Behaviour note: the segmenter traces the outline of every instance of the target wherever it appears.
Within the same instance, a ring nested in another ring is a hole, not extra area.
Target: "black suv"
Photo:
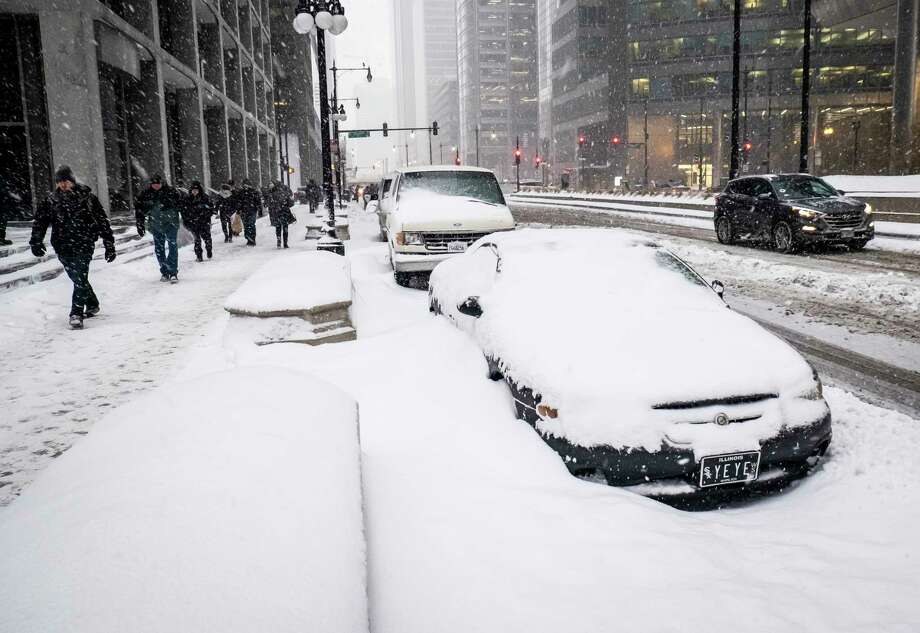
[[[847,197],[821,179],[804,174],[787,174],[743,177],[730,181],[723,192],[717,196],[714,220],[717,237],[721,243],[730,244],[740,239],[748,239],[772,244],[776,250],[786,253],[796,252],[806,245],[817,243],[844,244],[855,251],[861,249],[875,236],[871,205]]]

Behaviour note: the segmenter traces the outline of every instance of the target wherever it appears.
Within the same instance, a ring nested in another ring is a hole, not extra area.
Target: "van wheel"
[[[394,278],[398,286],[409,287],[411,280],[411,274],[406,272],[394,271]]]
[[[716,233],[718,241],[723,244],[729,245],[735,242],[734,230],[728,217],[722,215],[716,222]]]
[[[796,253],[799,249],[792,229],[787,222],[781,221],[773,228],[773,241],[774,249],[778,252],[789,254]]]

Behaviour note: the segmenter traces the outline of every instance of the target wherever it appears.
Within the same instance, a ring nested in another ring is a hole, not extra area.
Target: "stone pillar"
[[[109,199],[99,86],[99,80],[93,20],[91,15],[74,10],[61,11],[43,10],[40,14],[43,62],[48,109],[49,128],[54,166],[66,164],[72,168],[78,180],[92,188],[106,209],[109,205]]]

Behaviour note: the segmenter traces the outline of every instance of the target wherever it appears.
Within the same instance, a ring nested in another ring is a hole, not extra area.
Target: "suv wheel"
[[[776,251],[789,254],[797,252],[798,248],[794,233],[790,225],[786,221],[781,221],[773,228],[773,244]]]
[[[869,240],[854,240],[847,244],[848,248],[852,251],[859,251],[865,248]]]
[[[735,242],[734,230],[728,217],[723,215],[716,222],[716,232],[717,238],[720,243],[729,245]]]

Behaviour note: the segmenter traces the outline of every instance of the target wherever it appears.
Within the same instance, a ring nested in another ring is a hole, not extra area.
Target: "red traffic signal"
[[[583,135],[579,135],[578,139],[578,143],[580,146],[585,144],[587,140],[585,136]]]
[[[753,146],[753,144],[749,141],[745,141],[742,146],[743,150],[746,152],[750,152]]]
[[[455,165],[459,166],[460,164],[461,166],[461,160],[459,156],[455,157]]]
[[[541,166],[543,159],[538,154],[535,158],[535,167],[538,168]]]
[[[518,165],[520,164],[521,160],[522,153],[520,149],[518,148],[519,149],[515,149],[514,154],[515,164]]]
[[[621,137],[618,135],[613,135],[611,139],[611,143],[614,145],[620,145],[622,141]]]

